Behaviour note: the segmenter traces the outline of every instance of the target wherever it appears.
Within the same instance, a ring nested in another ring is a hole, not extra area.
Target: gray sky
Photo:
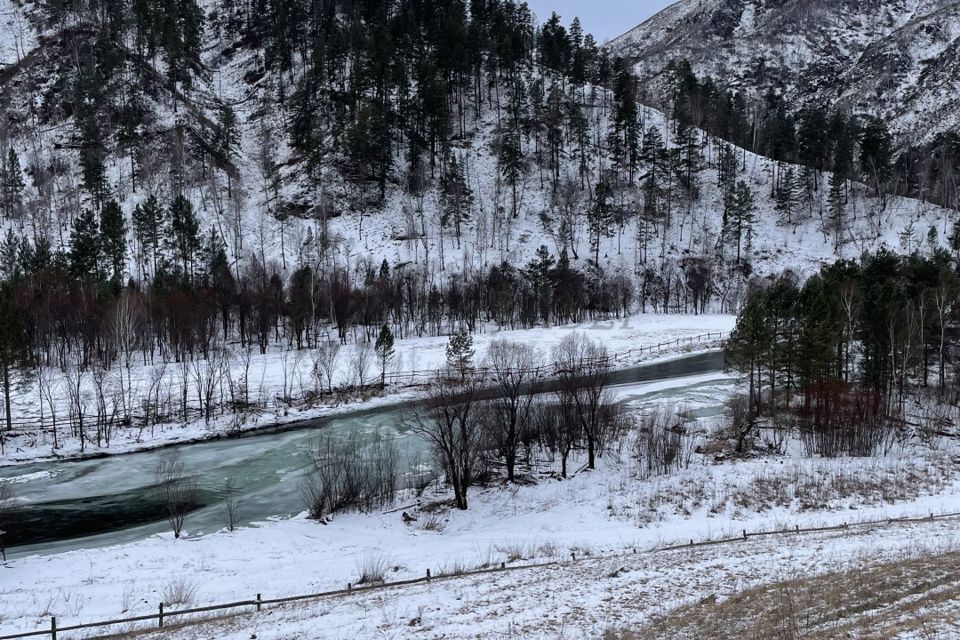
[[[578,16],[586,32],[592,33],[600,44],[626,32],[660,10],[676,1],[672,0],[527,0],[528,5],[537,16],[540,23],[546,21],[553,12],[559,13],[565,25],[569,25],[573,18]]]

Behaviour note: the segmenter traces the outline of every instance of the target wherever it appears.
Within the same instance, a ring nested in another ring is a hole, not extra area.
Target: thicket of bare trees
[[[612,441],[622,435],[624,424],[622,412],[608,392],[610,363],[605,349],[579,334],[574,334],[564,340],[554,353],[553,370],[557,390],[551,394],[542,393],[543,380],[537,377],[539,356],[531,347],[504,340],[494,341],[487,353],[483,369],[465,373],[452,368],[430,386],[426,400],[413,416],[414,430],[430,443],[436,460],[453,492],[456,507],[466,509],[468,488],[479,478],[488,475],[493,462],[503,463],[507,482],[516,481],[518,473],[517,466],[523,450],[561,456],[561,475],[567,476],[567,460],[574,450],[586,451],[588,468],[595,468],[596,460]]]
[[[321,519],[333,513],[351,509],[369,510],[389,504],[394,500],[397,490],[401,488],[400,453],[394,440],[376,434],[371,437],[355,433],[341,440],[334,434],[326,432],[318,437],[311,450],[311,469],[301,485],[301,493],[311,517]]]
[[[688,467],[693,453],[693,438],[689,431],[689,420],[683,410],[679,411],[671,405],[658,405],[639,414],[636,425],[636,439],[634,443],[634,454],[639,466],[640,476],[644,478],[652,476],[665,475]]]
[[[404,419],[430,449],[434,467],[451,489],[456,508],[467,509],[471,486],[498,476],[494,469],[502,464],[504,482],[519,481],[523,465],[538,457],[551,460],[560,457],[562,477],[567,477],[567,461],[574,451],[584,451],[590,469],[611,444],[622,437],[628,424],[621,409],[608,392],[610,364],[605,349],[580,335],[566,339],[556,351],[552,369],[542,367],[540,354],[532,347],[502,339],[494,340],[479,368],[458,357],[429,384],[416,407],[405,412]],[[400,488],[423,489],[423,474],[415,474],[405,483],[394,443],[379,437],[369,440],[354,435],[342,441],[325,433],[313,449],[313,469],[303,487],[303,497],[313,517],[321,518],[333,512],[355,508],[368,509],[386,505]],[[463,352],[457,336],[451,338],[451,352]],[[555,391],[548,391],[544,385],[554,385]]]

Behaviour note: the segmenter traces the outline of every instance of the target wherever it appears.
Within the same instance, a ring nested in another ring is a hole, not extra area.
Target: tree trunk
[[[6,431],[12,431],[11,399],[10,396],[10,386],[9,363],[7,358],[4,358],[2,367],[3,371],[4,398],[6,421]]]

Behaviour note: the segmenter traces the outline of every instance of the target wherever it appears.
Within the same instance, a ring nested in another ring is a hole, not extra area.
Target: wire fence
[[[422,577],[363,585],[347,584],[345,588],[329,591],[265,599],[259,592],[251,599],[178,610],[168,610],[161,601],[155,613],[58,627],[56,616],[51,616],[49,627],[32,631],[0,635],[0,640],[20,640],[26,638],[48,637],[54,640],[66,640],[66,633],[126,625],[125,633],[142,632],[165,628],[173,619],[180,618],[179,626],[209,622],[210,617],[187,617],[205,613],[230,612],[234,615],[261,612],[264,607],[282,605],[297,602],[358,595],[374,591],[479,575],[562,566],[574,566],[580,563],[641,554],[653,554],[679,550],[744,542],[752,538],[842,531],[865,527],[891,526],[956,519],[960,518],[959,512],[914,517],[892,518],[861,521],[830,526],[787,528],[752,532],[745,530],[739,536],[679,543],[640,550],[635,548],[613,554],[577,556],[575,552],[567,559],[535,563],[506,565],[503,561],[497,566],[435,574],[428,568]],[[117,633],[113,632],[82,636],[87,639],[102,638]],[[132,626],[145,621],[152,624],[138,628]]]

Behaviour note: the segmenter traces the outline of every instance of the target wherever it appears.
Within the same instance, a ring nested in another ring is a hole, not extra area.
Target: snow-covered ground
[[[690,467],[673,475],[645,479],[628,443],[604,455],[596,472],[583,471],[567,481],[553,475],[557,462],[542,461],[532,471],[533,484],[472,489],[470,510],[463,512],[438,504],[447,494],[430,492],[417,504],[413,501],[382,513],[338,515],[326,525],[298,517],[177,540],[165,533],[127,544],[10,559],[0,575],[0,629],[14,631],[50,624],[46,617],[56,614],[61,625],[155,612],[158,603],[186,591],[193,606],[251,598],[258,592],[267,598],[343,588],[371,566],[382,566],[389,581],[487,566],[616,554],[628,555],[581,564],[459,580],[277,610],[256,617],[179,631],[177,637],[295,638],[384,637],[552,637],[596,637],[602,628],[646,620],[652,612],[712,594],[721,594],[795,571],[821,572],[860,556],[891,557],[923,548],[956,546],[956,522],[797,537],[771,537],[731,546],[645,556],[631,553],[669,543],[733,536],[741,532],[836,524],[896,516],[953,512],[960,503],[960,484],[950,442],[932,449],[906,446],[887,457],[870,460],[802,460],[795,457],[773,457],[718,464],[711,456],[694,454]],[[699,418],[693,430],[701,436],[716,426],[716,411],[737,385],[732,377],[714,374],[692,378],[678,394],[662,381],[619,388],[619,396],[638,412],[667,401],[681,403]],[[405,523],[402,512],[418,518]]]
[[[226,640],[288,640],[361,638],[500,639],[506,638],[559,639],[600,638],[607,630],[634,628],[680,605],[726,598],[754,585],[952,551],[960,545],[955,520],[801,536],[753,538],[741,543],[646,554],[621,553],[574,563],[473,576],[284,606],[196,625],[141,634],[137,637],[188,640],[215,638]],[[944,629],[944,635],[915,636],[931,638],[955,638]]]
[[[389,370],[398,376],[382,396],[331,405],[327,398],[312,406],[282,401],[283,397],[301,398],[316,385],[310,374],[314,356],[310,350],[285,350],[251,355],[248,384],[252,401],[265,401],[268,410],[259,413],[219,416],[207,423],[201,417],[188,423],[164,424],[142,430],[118,428],[108,446],[87,442],[85,454],[111,454],[218,436],[230,431],[244,431],[388,404],[417,397],[419,391],[409,383],[422,382],[445,362],[446,337],[401,339],[395,343],[396,357]],[[732,315],[675,315],[641,314],[621,319],[525,330],[503,331],[491,326],[474,337],[475,361],[480,363],[491,340],[502,338],[530,345],[539,351],[545,365],[549,362],[551,348],[571,332],[579,332],[606,346],[610,354],[619,356],[614,365],[624,367],[716,345],[716,341],[690,341],[705,334],[729,334],[736,320]],[[39,418],[41,410],[50,425],[50,399],[60,422],[68,416],[67,376],[56,371],[50,378],[51,391],[42,398],[36,376],[18,381],[12,407],[18,420]],[[9,436],[5,455],[0,457],[0,466],[54,458],[81,456],[78,438],[60,438],[60,448],[54,449],[52,432],[25,431]],[[205,366],[203,361],[185,365],[132,365],[130,395],[135,398],[144,395],[153,376],[162,375],[161,392],[176,398],[186,375],[189,404],[194,407],[200,406],[192,376],[196,365]],[[355,343],[341,348],[334,377],[334,386],[348,383],[356,377],[352,365]],[[92,375],[87,374],[83,382],[86,401],[92,413],[94,389]],[[243,361],[237,353],[230,363],[232,380],[242,377]],[[117,369],[109,377],[106,384],[111,390],[118,387],[118,378],[127,372]],[[373,380],[379,375],[371,362],[366,379]],[[406,372],[419,372],[407,378]]]

